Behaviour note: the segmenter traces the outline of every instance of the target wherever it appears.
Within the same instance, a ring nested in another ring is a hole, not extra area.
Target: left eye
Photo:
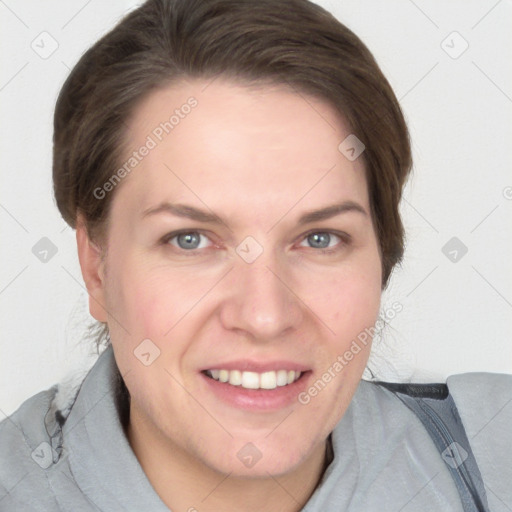
[[[337,238],[341,240],[340,236],[330,232],[313,232],[305,236],[304,240],[312,244],[314,248],[322,250],[328,250],[325,252],[332,252],[332,250],[329,245],[333,237]],[[336,246],[331,246],[332,247]]]

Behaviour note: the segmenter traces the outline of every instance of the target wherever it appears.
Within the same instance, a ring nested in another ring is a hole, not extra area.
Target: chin
[[[271,475],[277,477],[290,473],[313,454],[306,453],[306,446],[293,446],[289,442],[285,448],[282,443],[265,443],[260,440],[252,441],[233,440],[222,452],[209,453],[207,457],[202,457],[203,462],[213,470],[225,474],[230,474],[230,477],[243,478],[267,478]]]

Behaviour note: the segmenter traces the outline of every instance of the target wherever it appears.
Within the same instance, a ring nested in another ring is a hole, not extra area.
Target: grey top
[[[127,440],[123,426],[127,414],[126,403],[122,399],[122,382],[115,363],[112,347],[108,346],[76,389],[63,390],[70,398],[63,407],[61,389],[56,385],[29,398],[9,417],[0,423],[0,512],[47,511],[136,511],[169,512],[149,482]],[[434,511],[463,512],[462,501],[448,465],[420,418],[393,391],[375,383],[362,380],[346,412],[332,433],[333,457],[314,493],[303,508],[304,512],[393,512]],[[490,373],[466,373],[450,376],[446,383],[463,425],[484,484],[487,501],[492,512],[512,511],[512,375]],[[195,508],[201,512],[200,496]]]

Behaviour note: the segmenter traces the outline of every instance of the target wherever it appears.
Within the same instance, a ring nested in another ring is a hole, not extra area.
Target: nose
[[[247,263],[242,260],[236,262],[235,267],[230,273],[229,283],[225,283],[230,291],[221,311],[221,318],[224,328],[237,331],[255,341],[264,342],[272,342],[298,328],[303,318],[303,311],[304,305],[293,288],[289,272],[283,266],[278,264],[277,259],[264,252],[254,263]]]

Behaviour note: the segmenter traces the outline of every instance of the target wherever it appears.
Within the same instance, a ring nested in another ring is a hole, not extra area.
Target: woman
[[[379,311],[381,294],[403,254],[403,228],[398,209],[403,187],[412,164],[408,131],[396,97],[369,51],[356,36],[320,7],[304,0],[150,0],[122,20],[82,57],[63,86],[54,115],[54,193],[61,215],[76,231],[78,253],[92,316],[105,327],[108,345],[80,385],[65,388],[57,385],[30,398],[0,427],[2,456],[0,510],[275,511],[490,510],[489,504],[510,501],[510,454],[511,376],[488,374],[454,375],[445,384],[397,385],[362,380]]]

